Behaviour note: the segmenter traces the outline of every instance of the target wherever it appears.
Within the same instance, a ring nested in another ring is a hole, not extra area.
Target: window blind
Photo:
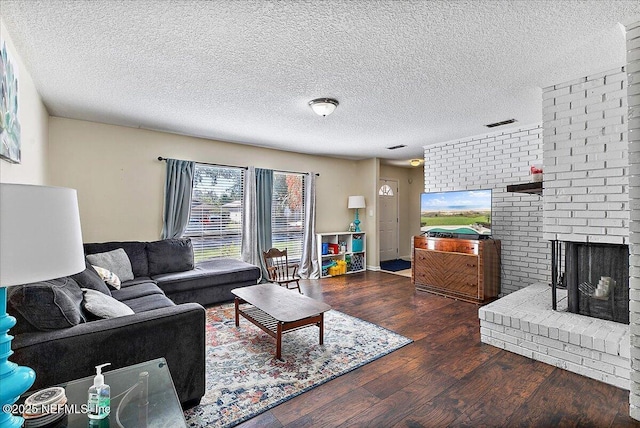
[[[241,255],[243,193],[244,168],[240,168],[216,166],[195,163],[194,178],[189,223],[183,236],[191,238],[193,244],[195,261],[200,261],[223,257],[240,259]]]
[[[305,207],[304,204],[304,174],[289,173],[274,171],[274,177],[272,205],[272,241],[273,247],[283,250],[288,249],[289,260],[298,261],[301,259],[303,244]]]

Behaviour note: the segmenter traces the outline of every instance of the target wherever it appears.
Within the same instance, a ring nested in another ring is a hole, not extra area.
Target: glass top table
[[[110,415],[103,420],[90,420],[86,412],[86,407],[89,387],[93,384],[94,375],[57,385],[64,388],[67,399],[66,414],[61,420],[44,426],[52,428],[77,427],[159,428],[186,427],[183,411],[179,402],[167,364],[164,358],[157,359],[110,371],[103,371],[105,385],[109,385],[111,393]],[[20,403],[35,391],[30,391],[21,397]]]

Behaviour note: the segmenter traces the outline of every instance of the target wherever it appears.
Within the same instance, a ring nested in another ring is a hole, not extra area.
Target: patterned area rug
[[[275,340],[242,317],[239,328],[235,327],[233,303],[207,309],[207,326],[206,393],[199,405],[184,412],[189,427],[232,427],[306,391],[379,358],[412,342],[412,340],[376,325],[334,310],[325,313],[324,330],[324,345],[319,345],[318,327],[313,326],[283,334],[282,353],[283,362],[275,359]]]

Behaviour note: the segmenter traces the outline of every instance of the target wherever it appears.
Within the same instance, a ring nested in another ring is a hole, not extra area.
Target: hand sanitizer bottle
[[[109,385],[104,384],[104,377],[101,372],[102,368],[110,364],[109,362],[96,367],[96,374],[93,385],[88,389],[88,417],[91,419],[102,419],[108,416],[110,412],[110,389]]]

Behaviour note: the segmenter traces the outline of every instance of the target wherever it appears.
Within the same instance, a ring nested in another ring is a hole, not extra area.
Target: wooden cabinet
[[[413,242],[412,281],[417,289],[435,293],[479,304],[495,299],[498,295],[500,288],[500,241],[491,239],[481,240],[472,240],[415,236]]]
[[[366,236],[364,232],[338,232],[336,233],[321,233],[317,234],[318,250],[319,259],[321,270],[320,278],[366,271]]]

